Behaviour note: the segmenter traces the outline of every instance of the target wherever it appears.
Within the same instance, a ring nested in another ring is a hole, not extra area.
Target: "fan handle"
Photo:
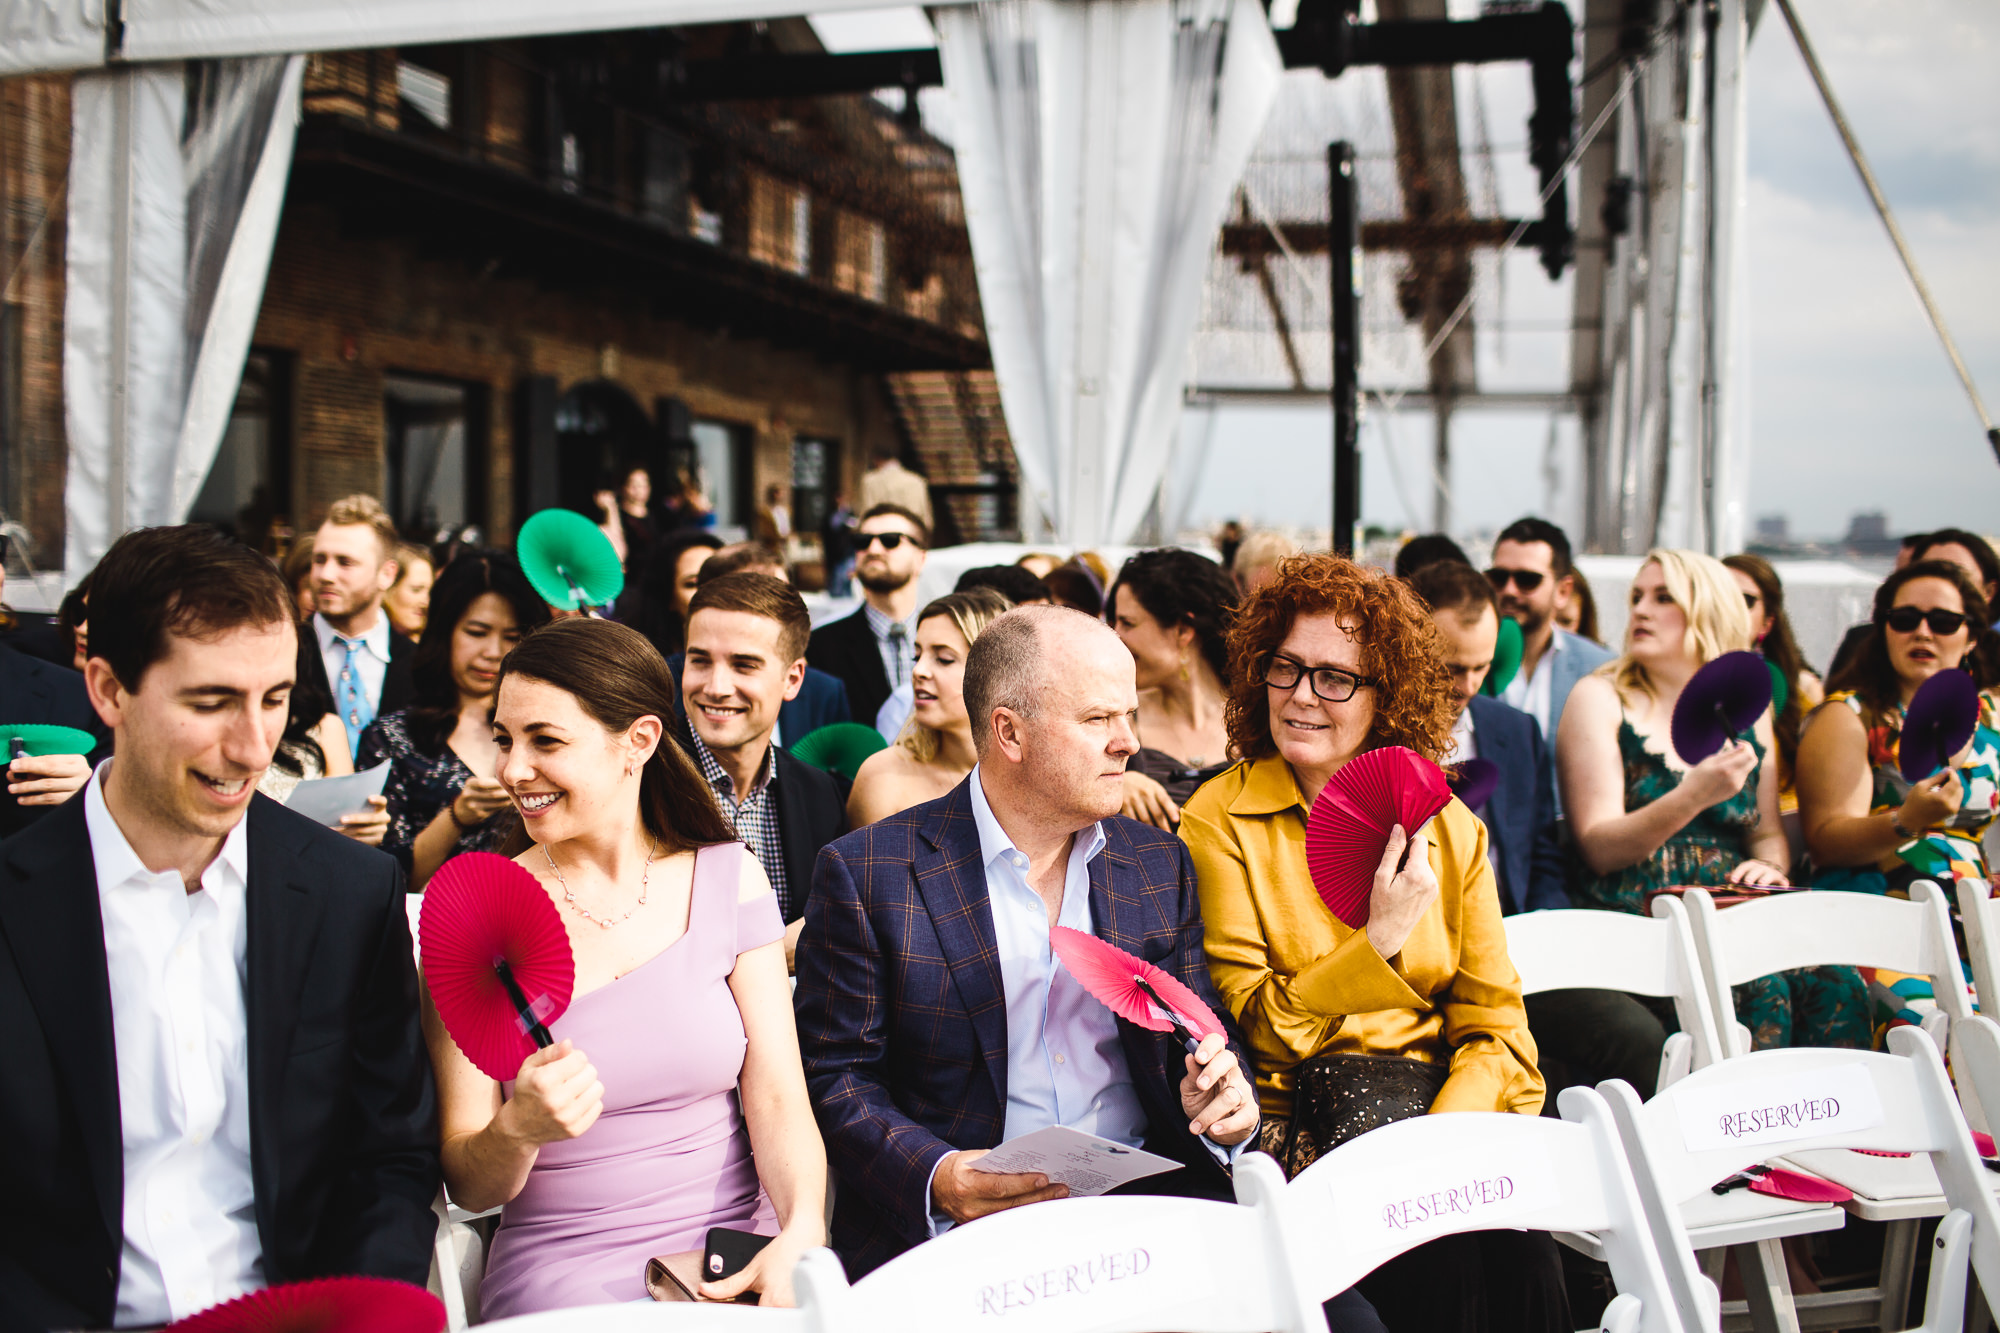
[[[1174,1036],[1180,1041],[1190,1055],[1195,1053],[1199,1045],[1178,1014],[1155,990],[1144,978],[1135,976],[1134,980],[1137,985],[1170,1022]]]
[[[603,618],[600,608],[591,604],[585,591],[570,575],[566,567],[558,565],[557,570],[571,591],[572,609],[580,609],[588,618]]]
[[[494,969],[506,990],[527,1033],[535,1042],[538,1048],[545,1049],[553,1044],[553,1038],[546,1026],[537,1017],[515,978],[505,958],[495,960]]]
[[[26,739],[16,736],[9,739],[10,762],[17,761],[28,757]]]

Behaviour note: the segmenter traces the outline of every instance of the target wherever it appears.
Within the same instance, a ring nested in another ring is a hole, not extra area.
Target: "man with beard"
[[[313,539],[311,586],[317,607],[309,626],[321,650],[312,660],[323,668],[323,688],[334,701],[352,752],[358,751],[360,734],[380,715],[408,707],[416,700],[412,664],[416,646],[392,627],[382,607],[383,598],[396,579],[398,538],[393,522],[376,499],[360,493],[335,501]]]
[[[820,627],[812,633],[806,656],[808,664],[844,681],[852,718],[869,725],[894,690],[909,681],[918,601],[917,580],[924,566],[929,540],[929,528],[917,514],[897,504],[878,504],[864,514],[856,535],[858,560],[855,577],[864,590],[864,605],[854,614]]]
[[[1553,747],[1566,697],[1576,682],[1616,655],[1612,651],[1560,628],[1555,622],[1556,612],[1575,595],[1570,541],[1560,528],[1544,519],[1526,517],[1508,526],[1498,537],[1487,574],[1498,597],[1500,612],[1521,625],[1524,656],[1514,679],[1500,697],[1504,702],[1534,717],[1548,746]]]

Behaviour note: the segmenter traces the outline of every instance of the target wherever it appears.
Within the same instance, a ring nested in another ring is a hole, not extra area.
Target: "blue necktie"
[[[362,646],[361,642],[335,635],[336,641],[344,647],[346,656],[334,689],[336,707],[346,732],[351,756],[357,755],[360,735],[375,718],[375,707],[369,700],[361,682],[356,661],[356,654]]]

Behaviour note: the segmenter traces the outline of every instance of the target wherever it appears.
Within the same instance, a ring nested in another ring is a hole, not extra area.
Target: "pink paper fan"
[[[1087,990],[1120,1017],[1150,1031],[1163,1032],[1184,1028],[1190,1048],[1206,1035],[1223,1031],[1214,1014],[1190,988],[1166,971],[1090,934],[1060,926],[1051,929],[1051,944],[1064,965]]]
[[[363,1333],[443,1333],[448,1319],[443,1302],[423,1288],[386,1278],[347,1276],[297,1282],[266,1288],[211,1307],[168,1325],[164,1333]]]
[[[1819,1203],[1843,1203],[1855,1197],[1851,1190],[1834,1182],[1783,1168],[1768,1167],[1762,1169],[1747,1187],[1752,1191],[1769,1196],[1796,1201]]]
[[[1374,877],[1393,827],[1400,824],[1412,837],[1450,802],[1452,793],[1444,774],[1437,766],[1406,747],[1385,747],[1359,755],[1340,769],[1316,799],[1308,819],[1306,842],[1308,865],[1315,887],[1332,914],[1353,929],[1366,926]]]
[[[420,919],[421,965],[434,1005],[454,1042],[473,1064],[498,1082],[514,1079],[523,1060],[548,1041],[547,1027],[567,1009],[574,987],[574,963],[569,937],[554,903],[530,873],[502,855],[470,851],[445,862],[426,888]]]

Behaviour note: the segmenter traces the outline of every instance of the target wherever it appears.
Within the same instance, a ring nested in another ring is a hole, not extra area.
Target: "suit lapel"
[[[968,788],[961,782],[920,834],[931,845],[913,863],[919,891],[934,927],[955,984],[975,1030],[999,1106],[1005,1107],[1007,1095],[1007,1042],[1005,993],[999,966],[995,928]]]
[[[276,805],[262,796],[254,797],[248,815],[248,849],[246,981],[252,1162],[260,1225],[268,1236],[274,1220],[266,1214],[281,1179],[277,1148],[283,1137],[280,1120],[285,1068],[323,907],[317,892],[302,873],[296,847],[276,817]]]
[[[82,797],[55,810],[34,831],[9,848],[10,884],[0,894],[0,930],[40,1022],[53,1064],[67,1086],[89,1164],[92,1187],[109,1235],[122,1236],[122,1141],[114,1037],[101,911]]]
[[[800,764],[779,747],[772,746],[773,777],[780,847],[789,893],[796,911],[801,911],[809,893],[813,862],[811,843],[812,830],[805,806],[805,779],[796,771]]]

